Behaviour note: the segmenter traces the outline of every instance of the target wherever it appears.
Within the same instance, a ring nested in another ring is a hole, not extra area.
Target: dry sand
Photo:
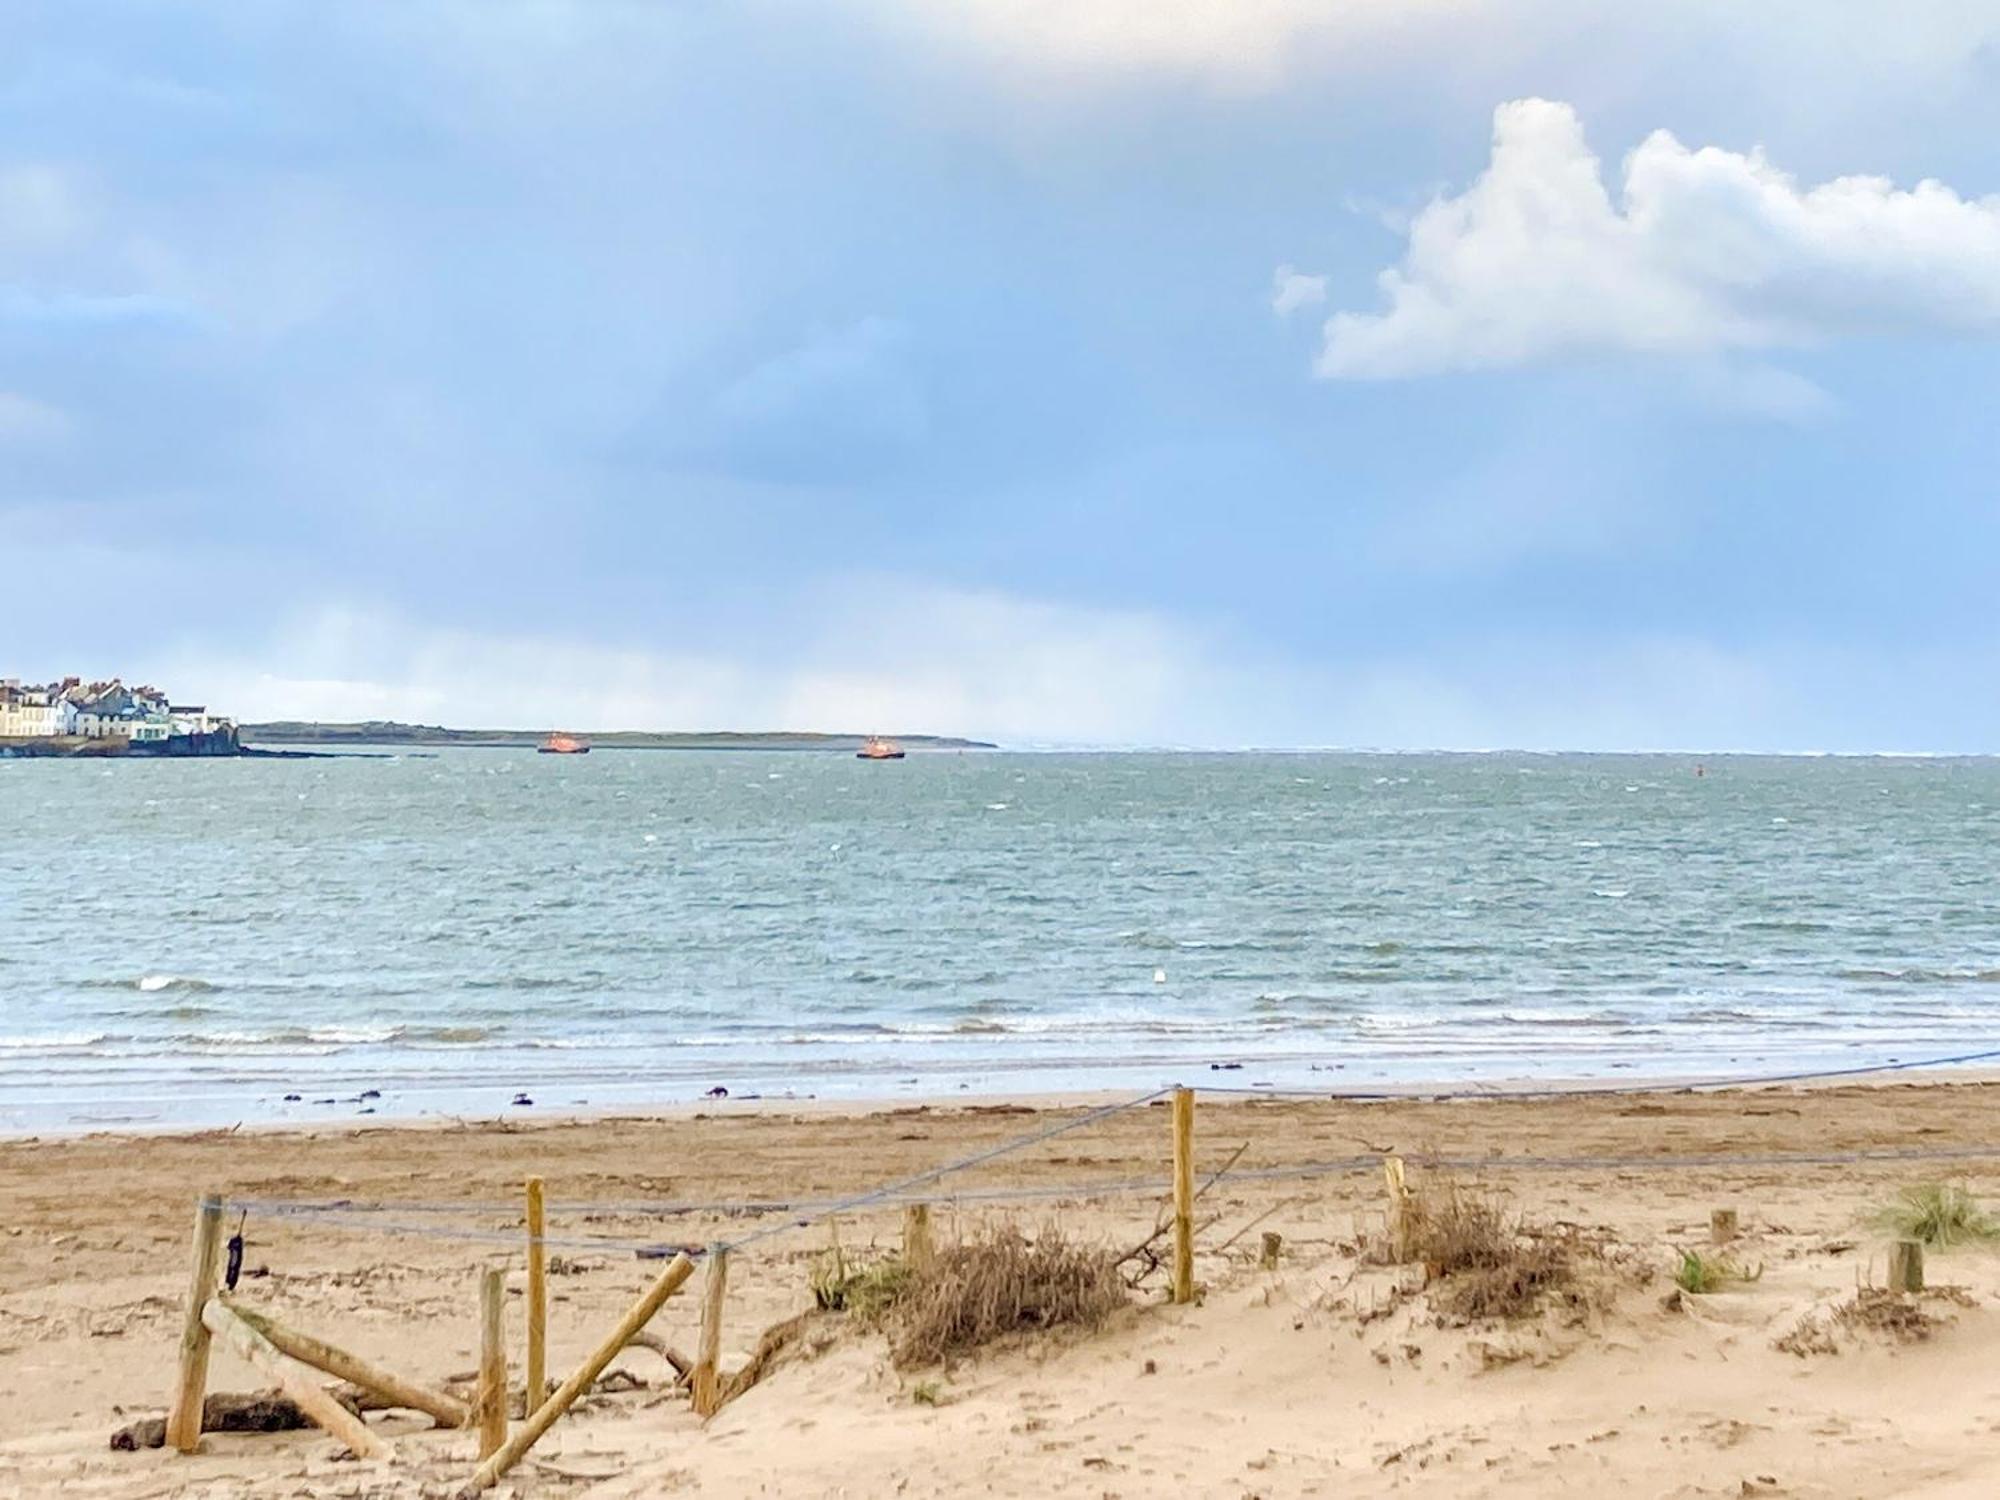
[[[1964,1286],[1971,1303],[1930,1298],[1939,1328],[1919,1343],[1825,1321],[1885,1260],[1865,1214],[1903,1184],[1948,1177],[2000,1199],[2000,1085],[1928,1083],[1529,1101],[1334,1103],[1202,1101],[1198,1158],[1205,1174],[1243,1147],[1239,1172],[1383,1151],[1456,1157],[1619,1157],[1628,1164],[1497,1167],[1468,1175],[1530,1215],[1607,1230],[1652,1281],[1627,1280],[1609,1309],[1574,1326],[1554,1315],[1517,1326],[1448,1328],[1355,1249],[1379,1222],[1383,1191],[1375,1172],[1221,1183],[1201,1200],[1200,1305],[1160,1306],[1158,1280],[1107,1330],[998,1347],[943,1372],[896,1372],[880,1336],[827,1321],[813,1357],[785,1365],[703,1427],[646,1350],[620,1358],[644,1386],[602,1396],[558,1426],[498,1493],[540,1497],[1057,1495],[1066,1496],[1980,1496],[2000,1495],[2000,1258],[1978,1249],[1932,1254],[1930,1280]],[[786,1198],[856,1191],[1004,1141],[1079,1111],[956,1104],[849,1113],[763,1109],[667,1118],[24,1140],[0,1143],[0,1495],[88,1497],[443,1496],[471,1469],[472,1438],[396,1412],[370,1418],[399,1448],[395,1466],[348,1461],[323,1434],[208,1435],[198,1457],[108,1451],[113,1428],[161,1409],[173,1378],[193,1200],[202,1188],[269,1198],[512,1201],[530,1171],[548,1178],[553,1234],[700,1244],[786,1221],[784,1214],[582,1215],[577,1202]],[[475,1270],[508,1246],[252,1216],[247,1300],[433,1383],[476,1363]],[[963,1191],[1166,1177],[1167,1110],[1129,1111],[952,1180]],[[740,1363],[763,1328],[809,1305],[808,1269],[829,1236],[824,1225],[762,1240],[733,1263],[724,1365]],[[659,1267],[631,1253],[563,1251],[552,1313],[553,1370],[570,1368]],[[937,1192],[942,1235],[1004,1217],[1131,1245],[1153,1226],[1161,1194],[955,1206]],[[1760,1281],[1668,1307],[1676,1246],[1705,1243],[1710,1207],[1736,1206]],[[1993,1147],[1996,1154],[1940,1163],[1673,1165],[1673,1157]],[[850,1213],[838,1230],[847,1248],[894,1243],[899,1210]],[[695,1347],[696,1301],[674,1300],[654,1326],[682,1350]],[[458,1218],[395,1218],[514,1235],[521,1216],[502,1207]],[[1798,1356],[1773,1346],[1803,1320],[1826,1324],[1829,1352]],[[218,1352],[210,1390],[250,1391],[265,1383]],[[1255,1244],[1266,1227],[1286,1236],[1281,1269],[1258,1270]]]

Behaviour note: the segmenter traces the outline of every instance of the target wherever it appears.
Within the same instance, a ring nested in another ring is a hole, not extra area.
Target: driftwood
[[[677,1385],[684,1385],[690,1382],[693,1365],[690,1360],[658,1335],[643,1331],[631,1338],[628,1347],[643,1347],[663,1358],[675,1371]]]
[[[364,1459],[388,1459],[393,1455],[390,1445],[310,1378],[309,1369],[281,1353],[266,1338],[219,1299],[212,1298],[202,1310],[202,1320],[216,1338],[234,1354],[265,1372],[313,1421],[357,1457]]]
[[[315,1426],[293,1400],[274,1389],[251,1394],[217,1393],[204,1397],[201,1427],[202,1432],[274,1432],[300,1430]],[[164,1446],[166,1417],[158,1416],[137,1420],[111,1434],[109,1447],[115,1451],[136,1451]],[[356,1416],[372,1410],[385,1410],[389,1404],[356,1386],[340,1385],[329,1388],[332,1397]]]
[[[642,1330],[628,1341],[627,1347],[643,1348],[661,1357],[674,1372],[674,1387],[684,1388],[690,1385],[693,1362],[659,1335]],[[587,1394],[593,1396],[644,1388],[647,1384],[621,1370],[612,1370],[598,1379]],[[455,1388],[475,1386],[479,1379],[478,1369],[455,1372],[445,1378],[444,1384]],[[530,1409],[525,1405],[523,1389],[510,1393],[509,1410],[513,1419],[525,1418]]]
[[[727,1406],[767,1374],[816,1322],[822,1322],[826,1315],[816,1307],[780,1322],[775,1322],[759,1336],[746,1364],[723,1378],[720,1406]]]

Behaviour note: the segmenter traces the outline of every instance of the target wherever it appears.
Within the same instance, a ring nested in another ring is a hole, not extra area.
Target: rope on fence
[[[1077,1130],[1130,1109],[1142,1107],[1172,1091],[1166,1086],[1128,1100],[1115,1102],[900,1180],[849,1196],[815,1201],[801,1211],[781,1204],[757,1205],[753,1211],[778,1210],[797,1215],[785,1223],[760,1229],[715,1248],[731,1250],[862,1207],[905,1201],[913,1190]],[[517,1243],[520,1235],[515,1231],[468,1229],[377,1219],[376,1210],[345,1202],[307,1203],[268,1199],[231,1199],[236,1208],[282,1218],[311,1218],[323,1222],[368,1228],[377,1232],[487,1243]],[[604,1251],[624,1249],[645,1250],[657,1248],[653,1242],[577,1237],[545,1237],[543,1243],[550,1248]],[[426,1213],[501,1211],[468,1204],[405,1205],[403,1211]],[[741,1211],[746,1205],[717,1206],[724,1211]]]
[[[1682,1170],[1707,1167],[1796,1167],[1960,1161],[2000,1161],[2000,1143],[1965,1147],[1860,1150],[1842,1152],[1704,1153],[1663,1156],[1576,1155],[1566,1156],[1427,1156],[1411,1158],[1415,1165],[1463,1172]],[[372,1214],[310,1204],[298,1204],[270,1210],[274,1217],[300,1218],[379,1233],[511,1246],[520,1243],[519,1231],[466,1228],[383,1219]],[[1156,1177],[1083,1183],[974,1190],[945,1194],[946,1200],[957,1204],[1100,1199],[1131,1195],[1164,1196],[1163,1186]],[[1216,1186],[1379,1172],[1383,1158],[1377,1153],[1262,1168],[1231,1169],[1215,1176]],[[877,1193],[827,1202],[823,1213],[788,1221],[722,1247],[733,1249],[860,1206],[889,1206],[929,1200],[899,1190],[892,1196]],[[663,1252],[680,1249],[696,1258],[706,1252],[694,1246],[662,1245],[658,1240],[546,1236],[547,1248],[583,1252]]]
[[[803,1228],[836,1215],[890,1200],[896,1196],[1084,1127],[1127,1110],[1143,1107],[1174,1091],[1169,1085],[1125,1101],[1103,1106],[1024,1137],[883,1186],[838,1200],[788,1224],[757,1230],[721,1247],[733,1251],[796,1228]]]
[[[732,1250],[857,1209],[918,1201],[916,1190],[1159,1099],[1173,1090],[1168,1086],[1118,1101],[902,1179],[847,1196],[820,1199],[563,1204],[566,1212],[658,1218],[692,1215],[787,1215],[787,1222],[758,1229],[720,1247]],[[1748,1087],[1944,1067],[2000,1059],[2000,1048],[1932,1058],[1795,1072],[1642,1084],[1534,1089],[1464,1089],[1438,1093],[1395,1094],[1283,1089],[1206,1084],[1201,1092],[1262,1098],[1347,1102],[1404,1098],[1427,1102],[1622,1096]],[[1436,1165],[1456,1170],[1639,1170],[1712,1166],[1848,1165],[1881,1162],[2000,1159],[2000,1146],[1830,1153],[1711,1154],[1637,1158],[1609,1156],[1432,1158]],[[350,1200],[310,1201],[232,1198],[237,1208],[277,1218],[304,1219],[389,1234],[511,1245],[520,1238],[516,1231],[442,1226],[386,1217],[512,1212],[516,1205],[459,1201],[358,1204]],[[957,1203],[1099,1198],[1160,1191],[1155,1179],[1128,1179],[1114,1182],[960,1190],[944,1194]],[[1217,1182],[1270,1181],[1376,1170],[1380,1156],[1372,1155],[1222,1173]],[[658,1251],[658,1242],[608,1237],[545,1237],[548,1248],[585,1252]]]

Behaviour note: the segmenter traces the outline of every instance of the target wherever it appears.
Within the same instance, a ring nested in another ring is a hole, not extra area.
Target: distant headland
[[[245,745],[348,746],[418,745],[506,748],[529,748],[541,746],[553,731],[520,729],[458,729],[393,721],[317,722],[287,720],[240,725],[239,735]],[[865,734],[788,731],[724,731],[668,732],[624,730],[588,734],[589,743],[594,749],[859,751],[873,737]],[[910,734],[894,736],[901,745],[920,750],[982,750],[998,748],[989,742],[949,736]]]

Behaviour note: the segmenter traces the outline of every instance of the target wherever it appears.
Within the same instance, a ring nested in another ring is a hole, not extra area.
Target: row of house
[[[15,678],[0,679],[0,739],[123,739],[137,743],[162,742],[175,737],[207,734],[230,727],[232,721],[210,714],[204,706],[176,705],[152,686],[128,687],[118,679],[89,683],[72,676],[47,685],[25,685]]]

